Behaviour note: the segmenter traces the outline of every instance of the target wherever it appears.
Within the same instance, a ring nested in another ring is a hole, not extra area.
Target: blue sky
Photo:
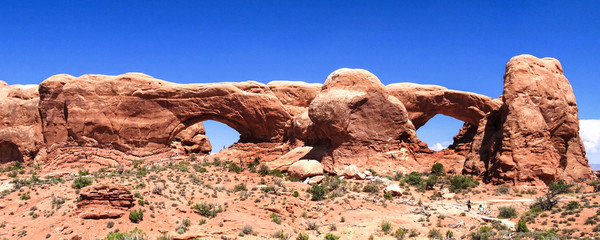
[[[1,1],[0,6],[0,79],[12,84],[37,84],[51,75],[65,73],[77,76],[88,73],[117,74],[128,72],[141,72],[172,82],[193,83],[254,80],[266,83],[273,80],[290,80],[322,83],[330,72],[343,67],[367,69],[377,75],[383,83],[410,82],[441,85],[453,89],[476,92],[497,98],[502,92],[504,65],[512,56],[526,53],[541,57],[555,57],[561,61],[567,77],[572,83],[579,106],[580,119],[600,119],[598,108],[600,83],[600,16],[600,2],[594,1],[422,1],[119,1]],[[418,131],[419,137],[431,145],[449,142],[462,123],[449,117],[438,116]],[[585,140],[591,162],[600,163],[600,121],[588,121]],[[207,124],[208,135],[217,150],[237,139],[235,132],[215,122]]]

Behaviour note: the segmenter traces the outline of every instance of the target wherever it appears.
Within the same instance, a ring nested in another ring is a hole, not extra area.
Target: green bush
[[[277,224],[281,224],[282,222],[281,218],[279,218],[279,216],[275,213],[271,213],[271,217],[270,215],[272,221]]]
[[[430,229],[428,233],[428,237],[431,239],[437,239],[441,240],[444,239],[442,233],[441,234],[440,230],[436,229]]]
[[[327,233],[325,236],[325,240],[337,240],[341,237],[335,235],[331,233]]]
[[[202,216],[207,217],[213,218],[217,216],[218,213],[222,212],[222,208],[220,207],[216,208],[213,204],[211,204],[204,202],[205,203],[197,204],[193,205],[191,208],[195,210],[196,210],[196,212]]]
[[[241,167],[238,165],[234,163],[230,163],[228,167],[228,171],[230,172],[234,172],[239,173],[243,171],[242,167]]]
[[[20,196],[20,199],[23,200],[29,200],[31,197],[29,192],[24,192],[26,193],[22,193]]]
[[[574,201],[569,201],[564,207],[565,210],[574,210],[581,207],[582,206],[578,203],[580,202]]]
[[[270,175],[278,177],[283,177],[283,175],[281,171],[282,170],[277,169],[273,169],[270,173]]]
[[[399,228],[393,233],[394,237],[399,240],[403,240],[404,239],[406,234],[407,234],[407,231],[401,228]]]
[[[296,240],[307,240],[309,239],[309,235],[305,233],[299,233],[297,237],[296,236]]]
[[[382,231],[386,234],[387,234],[391,231],[392,227],[390,222],[389,221],[383,220],[380,226]]]
[[[76,178],[75,178],[73,183],[72,186],[72,187],[76,189],[80,189],[84,187],[88,186],[92,184],[92,179],[88,177],[84,177],[80,176]]]
[[[426,189],[430,190],[433,189],[433,188],[437,182],[438,178],[438,175],[430,175],[427,180],[426,183]]]
[[[363,188],[363,192],[374,193],[380,192],[379,191],[379,184],[378,184],[374,182],[368,182]]]
[[[518,222],[516,227],[516,231],[519,232],[529,232],[529,230],[526,224],[526,220],[523,218],[521,218]]]
[[[404,178],[404,181],[408,184],[414,186],[418,186],[422,184],[423,182],[423,178],[422,178],[420,173],[412,171],[408,176],[407,174]]]
[[[436,163],[432,166],[431,170],[431,174],[433,175],[437,175],[440,176],[445,174],[444,166],[440,163]]]
[[[269,175],[270,171],[269,167],[263,164],[262,163],[259,167],[258,172],[261,176],[264,176]]]
[[[143,220],[143,210],[141,209],[137,209],[132,211],[131,211],[129,215],[129,219],[134,223],[138,223]]]
[[[275,238],[283,239],[287,239],[289,238],[289,234],[285,233],[283,230],[279,230],[275,232],[273,236]]]
[[[461,190],[468,189],[476,186],[480,183],[472,178],[473,177],[460,175],[454,175],[450,180],[450,185],[449,190],[453,192],[457,192]]]
[[[323,184],[314,184],[309,191],[309,194],[310,192],[312,196],[311,200],[314,201],[318,201],[323,200],[327,192],[327,186],[326,186]]]
[[[137,228],[135,228],[135,229],[127,233],[128,232],[122,232],[124,233],[117,232],[109,233],[105,238],[105,240],[143,240],[145,236],[148,236],[143,231]]]
[[[235,184],[234,191],[238,192],[236,191],[247,191],[247,187],[246,187],[245,183],[241,183],[236,185]]]
[[[498,217],[501,218],[514,218],[518,216],[517,212],[516,212],[515,208],[509,207],[499,207],[499,212]]]

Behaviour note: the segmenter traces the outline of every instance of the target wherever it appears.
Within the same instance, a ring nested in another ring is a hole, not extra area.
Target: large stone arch
[[[195,123],[206,120],[214,120],[225,123],[241,134],[241,142],[281,142],[290,123],[291,116],[277,97],[272,93],[267,85],[256,82],[205,84],[177,84],[159,80],[143,74],[129,73],[117,76],[93,75],[84,75],[78,78],[67,75],[56,75],[44,81],[40,86],[40,110],[44,137],[48,146],[56,144],[73,143],[83,146],[103,147],[108,146],[121,151],[141,155],[151,154],[158,149],[164,149],[178,132]]]
[[[479,94],[468,92],[449,90],[443,87],[434,85],[424,85],[412,83],[394,83],[386,86],[387,91],[404,103],[406,108],[409,113],[409,117],[417,130],[437,114],[441,114],[452,117],[470,124],[477,126],[480,120],[485,117],[488,112],[499,109],[502,104],[501,100],[492,98]]]

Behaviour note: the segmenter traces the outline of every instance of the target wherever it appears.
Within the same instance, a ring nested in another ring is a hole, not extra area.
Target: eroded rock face
[[[83,146],[97,146],[116,149],[135,155],[143,156],[165,150],[177,135],[182,131],[202,121],[210,119],[220,121],[235,129],[241,134],[240,140],[244,142],[281,142],[291,117],[282,104],[266,85],[254,82],[207,84],[175,84],[156,79],[146,75],[135,73],[130,73],[118,76],[86,75],[76,78],[66,75],[56,75],[44,81],[40,86],[40,108],[44,137],[48,146],[68,142]]]
[[[77,203],[77,210],[81,218],[88,219],[94,219],[117,218],[126,213],[128,209],[134,206],[134,197],[131,193],[131,188],[121,185],[100,184],[82,188],[80,191],[80,196],[81,201]]]
[[[385,88],[376,76],[366,70],[356,69],[340,69],[329,75],[321,91],[310,104],[308,114],[313,128],[321,142],[330,147],[331,155],[323,159],[326,171],[341,173],[347,165],[354,164],[361,168],[368,164],[375,165],[381,161],[385,161],[386,157],[382,155],[391,150],[398,150],[400,145],[415,145],[419,142],[415,134],[415,130],[408,118],[408,114],[403,104],[396,98],[388,94]]]
[[[584,147],[578,134],[579,130],[578,111],[571,85],[563,74],[563,70],[558,60],[551,58],[539,59],[530,55],[521,55],[512,58],[507,64],[504,79],[503,106],[497,111],[492,112],[485,118],[480,123],[465,165],[466,172],[482,175],[486,181],[495,182],[549,182],[557,179],[578,180],[593,178],[593,174],[586,157]]]
[[[0,83],[0,164],[15,161],[24,161],[28,162],[34,159],[39,149],[43,143],[41,128],[41,121],[38,110],[39,96],[37,89],[37,85],[16,85],[10,86],[3,82]]]
[[[187,154],[209,154],[212,149],[210,142],[206,134],[203,124],[199,122],[183,130],[176,135],[171,144],[172,147],[178,149]]]

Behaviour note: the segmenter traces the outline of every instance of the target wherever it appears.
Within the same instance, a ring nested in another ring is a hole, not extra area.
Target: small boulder
[[[288,169],[288,175],[292,177],[294,177],[298,179],[303,179],[314,176],[321,175],[324,173],[323,170],[323,166],[319,161],[313,160],[308,160],[304,159],[296,162],[291,165]]]
[[[394,196],[402,196],[402,191],[399,185],[397,184],[390,184],[385,188],[385,192],[387,193],[391,193],[393,197]]]
[[[348,165],[343,171],[341,175],[348,179],[355,178],[360,172],[357,166],[355,165]],[[364,177],[363,178],[364,180]]]

